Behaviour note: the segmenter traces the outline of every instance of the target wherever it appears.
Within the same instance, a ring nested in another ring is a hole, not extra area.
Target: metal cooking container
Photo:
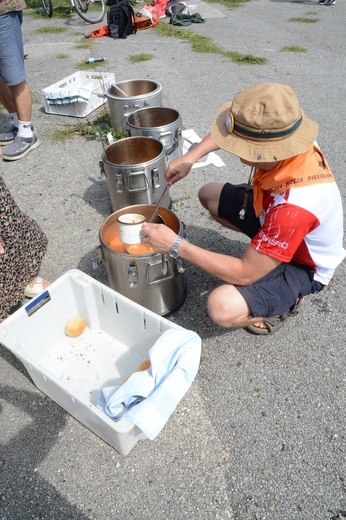
[[[147,221],[155,207],[151,205],[135,205],[123,209],[110,215],[100,228],[99,235],[102,254],[105,264],[108,280],[111,288],[135,302],[156,313],[163,316],[172,313],[182,305],[186,297],[187,287],[185,272],[180,258],[173,259],[167,254],[152,253],[140,255],[131,255],[117,251],[109,247],[110,241],[119,234],[117,217],[125,213],[139,213],[145,215]],[[178,233],[183,233],[183,224],[171,210],[164,208],[160,208],[158,215],[165,221],[166,225]]]
[[[111,123],[114,129],[126,131],[126,119],[130,114],[139,109],[151,106],[162,106],[162,88],[161,84],[153,80],[126,80],[128,81],[118,82],[108,87],[105,94],[107,99]]]
[[[128,137],[115,142],[108,147],[103,154],[100,163],[101,172],[105,175],[110,196],[112,209],[116,211],[127,206],[137,204],[154,204],[158,201],[166,186],[166,182],[164,176],[166,169],[166,162],[163,144],[154,139],[146,137]],[[168,208],[171,202],[170,195],[168,190],[162,202],[162,206]]]
[[[127,117],[126,122],[126,134],[130,136],[142,136],[151,137],[161,142],[164,146],[167,163],[183,154],[182,129],[182,119],[179,112],[171,108],[161,107],[148,107],[136,111]]]

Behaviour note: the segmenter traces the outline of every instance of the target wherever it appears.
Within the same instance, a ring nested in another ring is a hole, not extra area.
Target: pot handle
[[[163,141],[165,137],[172,137],[173,143],[170,147],[165,146],[165,153],[166,155],[170,155],[174,152],[178,145],[179,141],[173,136],[171,132],[160,132],[158,136],[160,142],[162,142]]]
[[[172,136],[172,139],[173,143],[170,148],[166,147],[165,148],[165,155],[171,155],[178,147],[182,137],[182,132],[181,128],[178,128],[175,133],[175,135],[174,135],[170,132],[165,132],[159,133],[159,140],[160,140],[168,136]]]
[[[161,254],[159,258],[153,261],[149,261],[147,265],[147,272],[146,281],[148,286],[156,285],[164,281],[169,280],[173,278],[173,273],[170,265],[168,261],[165,254]]]
[[[133,173],[130,172],[127,178],[128,187],[128,191],[130,192],[134,192],[145,191],[149,189],[147,178],[145,174],[145,170]],[[142,186],[138,186],[138,182],[134,182],[137,181],[142,177],[143,181]]]

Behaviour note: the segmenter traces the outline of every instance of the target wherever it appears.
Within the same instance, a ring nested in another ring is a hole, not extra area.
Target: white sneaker
[[[319,3],[325,5],[333,5],[335,4],[335,0],[319,0]]]

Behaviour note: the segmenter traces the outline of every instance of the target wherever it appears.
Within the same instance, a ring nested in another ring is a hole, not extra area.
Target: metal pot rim
[[[165,130],[163,129],[169,128],[175,125],[180,125],[182,122],[182,118],[180,114],[177,110],[171,108],[165,107],[144,107],[146,108],[139,109],[132,113],[128,115],[125,122],[126,126],[139,131],[149,131],[153,132],[156,131],[161,132]],[[134,119],[136,115],[145,112],[149,112],[154,109],[170,110],[175,113],[177,116],[175,120],[168,122],[164,124],[152,126],[147,126],[137,125],[131,122],[130,119]]]
[[[110,99],[125,101],[130,101],[143,98],[147,99],[149,97],[156,95],[158,91],[162,90],[162,85],[158,82],[154,80],[138,79],[134,79],[132,80],[127,80],[119,82],[113,83],[115,84],[109,86],[106,90],[106,96]],[[149,92],[136,95],[132,96],[121,96],[123,95],[118,96],[114,95],[110,92],[113,87],[118,85],[121,89],[122,85],[125,85],[129,83],[140,83],[142,82],[155,84],[155,89]]]
[[[117,141],[106,148],[105,152],[103,152],[101,158],[103,162],[108,164],[108,165],[123,169],[128,169],[130,168],[134,170],[137,168],[139,169],[143,169],[143,165],[149,165],[154,162],[158,161],[165,156],[165,148],[163,144],[158,140],[152,137],[142,136],[132,136],[130,137],[126,137]],[[146,159],[145,161],[137,163],[126,164],[122,163],[110,162],[106,156],[108,148],[113,147],[119,146],[124,146],[124,142],[132,140],[142,140],[141,146],[146,144],[144,143],[150,139],[150,141],[155,141],[161,148],[159,153],[154,157],[150,159]]]
[[[143,207],[150,208],[149,215],[156,205],[146,204],[138,204],[136,205],[128,206],[114,212],[110,215],[107,218],[100,227],[99,232],[99,239],[101,246],[106,248],[109,252],[115,256],[120,256],[128,258],[147,257],[154,257],[158,258],[162,256],[162,253],[156,253],[156,252],[133,255],[119,251],[117,251],[110,247],[106,244],[103,238],[103,231],[108,222],[112,220],[117,220],[121,214],[130,213],[141,213],[140,207],[143,212]],[[169,214],[173,215],[177,221],[179,225],[179,232],[183,229],[183,225],[180,219],[174,212],[167,208],[159,208],[163,213],[167,212]],[[165,258],[169,258],[168,254],[164,254]],[[164,216],[161,217],[165,224]]]

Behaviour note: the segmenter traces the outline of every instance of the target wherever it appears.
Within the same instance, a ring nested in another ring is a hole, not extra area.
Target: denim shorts
[[[262,278],[249,286],[235,286],[250,307],[252,316],[271,317],[281,315],[293,306],[300,297],[323,290],[324,285],[313,279],[314,272],[311,268],[294,262],[282,263]],[[246,188],[246,184],[236,185],[226,183],[221,192],[218,211],[218,216],[227,220],[239,229],[250,238],[254,237],[260,228],[260,222],[254,213],[252,191],[249,192],[244,221],[239,218],[239,212],[243,205]]]
[[[21,27],[23,16],[22,11],[14,11],[0,15],[0,74],[4,82],[8,86],[12,86],[17,85],[26,80],[26,73],[24,65],[24,51]]]

